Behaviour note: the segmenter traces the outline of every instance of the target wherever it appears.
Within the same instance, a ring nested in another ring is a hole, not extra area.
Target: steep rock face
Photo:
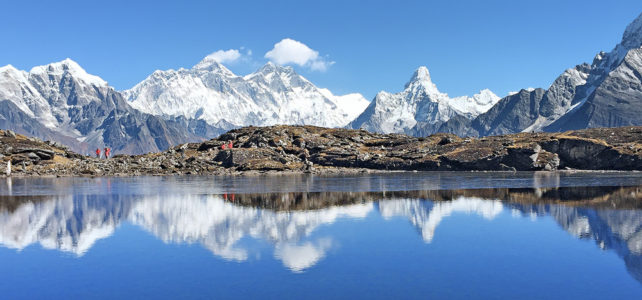
[[[642,118],[640,114],[642,107],[642,58],[642,13],[626,28],[621,41],[610,53],[600,52],[590,66],[586,64],[576,67],[578,74],[574,84],[566,84],[575,89],[575,93],[566,93],[563,103],[567,105],[559,105],[558,111],[564,112],[564,114],[555,119],[556,114],[532,129],[548,131],[560,131],[584,128],[628,126],[642,124]],[[547,98],[552,99],[559,95],[560,85],[559,79],[548,89]],[[569,106],[566,99],[571,99]]]
[[[438,132],[446,132],[464,136],[482,136],[521,132],[536,132],[545,131],[552,132],[602,127],[636,126],[642,124],[642,50],[642,14],[627,27],[619,44],[609,53],[601,52],[597,54],[591,64],[583,63],[567,70],[556,79],[547,90],[537,89],[533,91],[523,90],[518,93],[505,97],[489,110],[473,119],[470,124],[460,118],[452,118],[439,127]],[[422,136],[432,133],[419,125],[413,133]]]
[[[42,138],[60,141],[72,147],[76,152],[87,153],[95,148],[112,147],[116,152],[133,153],[140,153],[165,150],[170,146],[187,141],[197,141],[203,138],[189,128],[187,120],[165,120],[153,115],[142,113],[132,108],[121,95],[100,78],[86,73],[79,65],[70,59],[34,68],[29,72],[17,70],[11,66],[0,67],[0,100],[8,100],[13,105],[5,104],[0,112],[4,120],[12,120],[5,127]],[[200,132],[216,131],[210,128]]]
[[[227,124],[236,127],[252,125],[257,126],[284,124],[314,125],[329,127],[343,127],[364,110],[368,103],[360,94],[352,94],[341,96],[336,96],[326,89],[320,89],[297,73],[290,67],[284,67],[268,63],[256,72],[243,77],[236,75],[216,61],[207,58],[190,69],[157,71],[131,89],[123,92],[132,106],[147,113],[164,116],[178,116],[203,120],[217,127]]]
[[[500,98],[487,89],[471,97],[464,97],[450,98],[447,94],[440,92],[432,81],[427,67],[420,67],[414,73],[402,92],[394,94],[383,91],[377,94],[366,110],[348,126],[355,129],[364,129],[372,132],[385,133],[403,133],[416,134],[415,131],[420,131],[425,134],[430,134],[436,132],[440,125],[454,117],[460,116],[467,119],[471,119],[491,108]]]
[[[507,134],[522,131],[536,121],[540,115],[540,111],[542,110],[541,103],[545,93],[544,89],[536,89],[532,90],[522,90],[516,94],[507,97],[503,99],[496,105],[487,112],[474,119],[471,124],[473,129],[481,136]]]
[[[591,87],[592,93],[584,100],[577,102],[577,106],[568,113],[546,128],[547,131],[557,131],[596,127],[612,127],[642,124],[642,74],[642,48],[628,51],[621,63],[609,72],[601,82]]]
[[[74,138],[72,138],[46,127],[40,123],[34,118],[28,115],[19,108],[14,102],[8,100],[0,101],[0,128],[14,131],[20,134],[31,136],[37,136],[43,139],[57,141],[66,144],[73,144],[77,142]]]

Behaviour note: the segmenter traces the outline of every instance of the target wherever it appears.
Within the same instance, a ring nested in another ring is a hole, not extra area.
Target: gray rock
[[[613,127],[642,125],[642,74],[642,49],[633,49],[628,52],[621,64],[612,70],[597,86],[584,103],[578,109],[571,111],[549,126],[544,130],[551,131],[562,131],[586,128],[601,127]]]

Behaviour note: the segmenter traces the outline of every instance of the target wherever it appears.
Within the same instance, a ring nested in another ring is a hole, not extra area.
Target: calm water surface
[[[642,173],[403,173],[334,177],[312,176],[85,178],[33,179],[0,178],[0,299],[139,298],[470,298],[576,298],[639,299],[642,294]]]

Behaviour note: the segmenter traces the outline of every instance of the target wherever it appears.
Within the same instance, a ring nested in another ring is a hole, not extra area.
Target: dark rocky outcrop
[[[0,131],[0,162],[12,161],[15,175],[115,175],[162,174],[226,174],[238,172],[352,172],[373,170],[438,171],[454,170],[465,171],[526,171],[572,169],[593,170],[642,170],[642,127],[599,128],[559,133],[525,133],[479,138],[463,138],[450,134],[437,134],[424,138],[419,138],[397,134],[376,134],[361,130],[335,129],[307,126],[273,126],[269,127],[248,127],[232,130],[215,139],[200,143],[189,143],[174,147],[165,152],[140,155],[117,155],[107,160],[83,156],[62,148],[59,144],[26,137],[9,131]]]

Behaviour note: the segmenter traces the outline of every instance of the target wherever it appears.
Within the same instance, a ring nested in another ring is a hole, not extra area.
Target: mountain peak
[[[640,14],[634,21],[629,24],[625,30],[623,35],[621,44],[628,49],[638,48],[638,47],[642,46],[642,14]]]
[[[216,71],[227,76],[236,76],[233,72],[220,63],[216,58],[211,55],[208,55],[193,67],[193,69],[198,70],[212,71]]]
[[[272,63],[274,62],[268,61],[265,65],[258,70],[257,73],[260,73],[265,74],[277,72],[278,73],[294,73],[294,69],[292,67],[288,66],[283,66]]]
[[[415,72],[413,76],[413,79],[422,80],[426,80],[431,81],[430,74],[428,68],[424,66],[420,66]]]
[[[67,71],[71,73],[79,73],[86,72],[79,64],[69,58],[67,58],[61,61],[52,63],[46,65],[36,66],[31,69],[30,73],[47,72],[53,72],[57,71],[62,72]]]
[[[418,87],[421,87],[430,94],[440,93],[439,92],[436,86],[432,81],[428,68],[424,66],[421,66],[417,69],[416,69],[409,81],[405,84],[405,89],[414,89]]]
[[[74,78],[79,79],[89,84],[92,84],[100,86],[105,86],[109,84],[98,76],[92,75],[88,73],[76,62],[69,58],[67,58],[61,61],[52,63],[45,65],[37,66],[32,68],[29,73],[34,74],[43,74],[63,76],[65,74],[71,74]]]
[[[0,67],[0,72],[8,71],[9,70],[14,71],[14,70],[18,71],[17,70],[13,65],[10,64]]]
[[[265,74],[274,72],[277,70],[277,66],[273,63],[270,61],[269,61],[259,69],[256,73],[261,73]]]

